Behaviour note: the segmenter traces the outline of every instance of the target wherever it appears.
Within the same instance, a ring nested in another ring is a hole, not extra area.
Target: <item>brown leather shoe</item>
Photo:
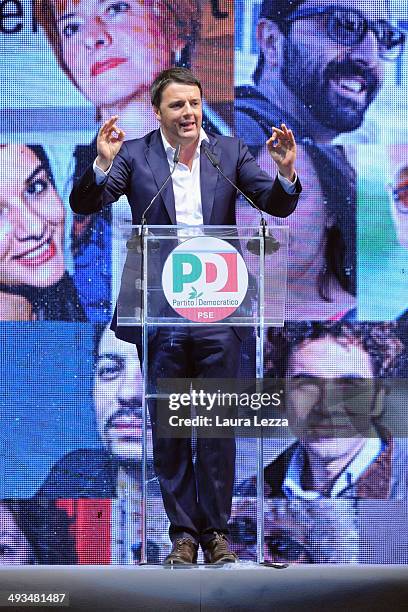
[[[163,565],[184,564],[196,564],[197,560],[198,545],[195,544],[191,539],[187,538],[179,538],[173,542],[172,549],[168,556],[164,559]]]
[[[205,563],[212,564],[234,563],[239,561],[237,555],[230,550],[229,543],[225,536],[221,533],[216,532],[213,539],[203,548]]]

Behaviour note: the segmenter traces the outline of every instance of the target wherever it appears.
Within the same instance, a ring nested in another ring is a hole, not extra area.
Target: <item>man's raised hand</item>
[[[125,136],[125,132],[117,127],[116,122],[119,116],[112,116],[102,125],[98,133],[97,140],[97,151],[98,155],[96,161],[96,165],[104,171],[108,170],[123,143]]]
[[[291,181],[294,179],[295,173],[296,147],[296,143],[292,131],[287,129],[286,125],[282,123],[281,129],[273,127],[272,135],[266,143],[267,148],[270,155],[277,165],[279,170],[280,174]]]

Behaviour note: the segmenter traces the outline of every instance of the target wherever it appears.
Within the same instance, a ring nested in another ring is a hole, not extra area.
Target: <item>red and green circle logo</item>
[[[162,276],[162,285],[167,301],[178,314],[193,322],[209,323],[222,320],[231,315],[241,304],[246,294],[248,286],[248,273],[244,260],[238,251],[229,243],[218,238],[201,236],[184,241],[171,252],[164,265]]]

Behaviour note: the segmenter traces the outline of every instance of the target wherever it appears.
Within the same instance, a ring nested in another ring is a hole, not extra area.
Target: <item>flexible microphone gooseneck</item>
[[[143,227],[146,222],[146,215],[150,208],[154,202],[158,197],[171,178],[176,168],[180,158],[181,149],[181,145],[177,144],[174,154],[173,159],[173,168],[168,176],[158,191],[152,199],[149,204],[144,211],[141,218],[141,226]]]
[[[173,159],[173,167],[171,171],[142,214],[141,221],[140,234],[131,236],[131,238],[127,241],[126,245],[127,249],[133,250],[138,248],[140,245],[140,249],[143,250],[143,240],[144,228],[146,224],[146,216],[148,212],[152,205],[161,193],[171,178],[176,168],[180,158],[181,149],[181,145],[177,144],[174,154]]]
[[[269,231],[267,225],[263,212],[246,194],[225,175],[220,166],[219,160],[217,158],[209,149],[207,145],[203,142],[202,145],[202,150],[211,163],[228,183],[249,202],[250,205],[260,213],[261,219],[260,218],[259,234],[263,239],[265,255],[276,252],[280,248],[280,244],[274,237],[269,235]],[[247,245],[247,250],[251,253],[260,256],[260,241],[255,237],[248,240]]]

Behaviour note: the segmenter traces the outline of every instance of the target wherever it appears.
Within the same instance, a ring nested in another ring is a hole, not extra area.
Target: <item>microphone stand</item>
[[[280,243],[272,236],[268,235],[267,223],[262,210],[236,185],[225,175],[220,166],[219,161],[208,148],[207,146],[203,146],[204,153],[210,162],[230,185],[248,201],[250,205],[260,213],[260,222],[258,235],[262,238],[262,254],[261,269],[264,275],[265,263],[265,255],[276,252],[280,247]],[[264,527],[263,520],[264,509],[263,504],[264,484],[263,463],[262,459],[263,455],[263,440],[262,436],[257,439],[257,498],[261,500],[257,512],[257,520],[259,527],[257,531],[257,557],[262,565],[279,569],[288,567],[288,564],[269,563],[265,563],[263,547],[264,539]],[[262,291],[259,296],[258,305],[258,313],[259,323],[256,327],[256,348],[257,354],[261,356],[257,358],[257,378],[262,379],[264,366],[263,353],[264,329],[263,314],[264,296]],[[261,243],[259,239],[255,237],[248,240],[247,245],[247,251],[260,257],[261,251]]]
[[[173,158],[173,167],[170,173],[158,191],[154,196],[142,214],[140,226],[139,239],[139,247],[142,254],[144,249],[143,238],[145,234],[144,229],[147,222],[147,214],[152,205],[161,193],[167,184],[170,180],[176,168],[180,158],[181,146],[179,143],[176,147],[175,152]],[[129,250],[136,249],[138,245],[133,236],[127,241],[126,245]]]
[[[140,226],[139,239],[139,247],[141,255],[141,273],[140,278],[141,286],[143,289],[144,276],[144,261],[145,257],[144,250],[144,237],[149,231],[144,232],[147,220],[147,213],[154,202],[158,197],[172,177],[180,158],[181,149],[181,145],[177,143],[173,158],[173,167],[170,173],[158,191],[152,199],[142,214]],[[127,249],[135,248],[132,237],[127,243]],[[143,290],[141,292],[141,311],[143,314]]]
[[[173,167],[170,173],[160,188],[144,211],[141,218],[139,238],[139,247],[141,263],[140,278],[140,284],[141,288],[140,295],[141,324],[143,332],[142,359],[143,380],[142,429],[142,446],[143,450],[142,469],[141,514],[142,531],[140,561],[140,565],[147,564],[146,535],[147,529],[146,498],[147,494],[146,475],[147,471],[146,460],[147,429],[146,422],[146,390],[148,386],[148,374],[146,371],[145,363],[148,347],[148,340],[145,321],[144,295],[145,263],[144,237],[148,232],[146,226],[147,219],[146,215],[151,206],[161,193],[172,177],[180,158],[181,145],[177,144],[173,159]],[[137,242],[133,236],[127,242],[127,249],[137,249]]]

